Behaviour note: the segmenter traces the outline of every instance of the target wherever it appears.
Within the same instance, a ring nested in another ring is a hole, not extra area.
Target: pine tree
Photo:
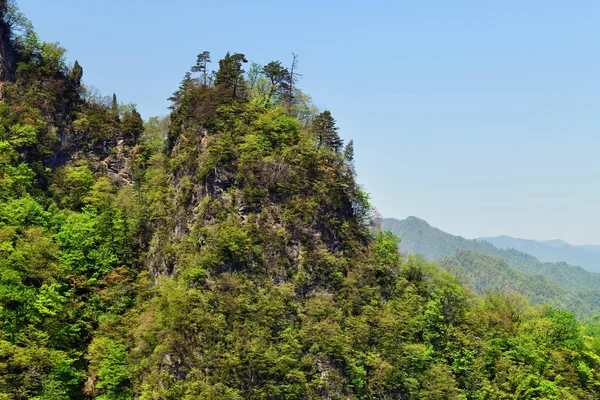
[[[192,82],[191,72],[186,72],[181,82],[177,91],[173,93],[174,94],[167,99],[173,103],[169,108],[173,110],[178,107],[183,96],[186,91],[190,86]]]
[[[210,55],[209,51],[205,51],[197,55],[197,61],[195,65],[191,69],[192,72],[198,72],[202,74],[203,78],[203,84],[207,87],[207,65],[211,62]]]
[[[273,97],[277,91],[283,92],[282,83],[287,80],[289,80],[290,73],[289,73],[288,69],[282,66],[280,61],[272,61],[265,66],[262,70],[265,76],[270,80],[271,86],[268,97],[268,103],[270,103]]]
[[[225,57],[225,58],[219,61],[219,70],[216,74],[215,85],[223,85],[229,88],[233,89],[233,97],[235,98],[243,82],[243,77],[244,71],[241,64],[248,62],[244,54],[236,53],[232,55],[228,52]]]
[[[317,116],[313,122],[313,132],[317,138],[319,147],[323,146],[334,151],[339,152],[343,145],[343,140],[339,137],[335,119],[332,116],[329,110],[325,110]]]
[[[80,65],[76,59],[70,74],[70,78],[73,83],[78,88],[81,84],[81,80],[83,76],[83,69]]]
[[[111,111],[112,117],[114,121],[114,125],[115,127],[119,125],[120,121],[120,112],[116,94],[114,93],[113,93],[111,105]]]
[[[116,94],[114,93],[113,92],[112,100],[111,109],[114,114],[118,114],[119,110],[119,108]]]
[[[350,140],[347,144],[344,150],[344,158],[348,163],[352,163],[354,159],[354,151],[353,140]]]

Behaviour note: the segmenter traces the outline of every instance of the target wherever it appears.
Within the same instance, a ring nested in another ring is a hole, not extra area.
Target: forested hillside
[[[575,291],[563,288],[541,275],[532,275],[521,272],[511,267],[503,258],[496,256],[491,256],[467,250],[459,250],[452,255],[440,258],[437,263],[440,267],[456,276],[461,282],[481,295],[491,291],[498,291],[506,293],[515,292],[523,295],[533,304],[545,304],[572,311],[580,318],[592,317],[600,313],[600,291],[594,290]]]
[[[355,181],[352,142],[343,143],[331,112],[318,110],[297,86],[297,57],[287,66],[278,61],[250,64],[244,54],[228,53],[216,62],[203,50],[172,96],[171,112],[167,119],[151,118],[144,122],[133,105],[120,104],[117,96],[94,97],[82,82],[83,68],[77,62],[68,66],[63,47],[42,41],[12,1],[0,0],[0,26],[7,37],[0,48],[2,61],[15,54],[3,77],[0,111],[0,399],[536,399],[591,399],[600,398],[600,331],[596,319],[584,330],[572,313],[548,306],[531,307],[523,297],[492,292],[480,297],[465,291],[457,278],[419,257],[401,257],[396,236],[379,230],[367,195]]]
[[[428,261],[435,261],[441,257],[450,255],[459,250],[468,250],[492,256],[497,256],[506,260],[510,266],[519,271],[532,275],[540,275],[550,280],[562,288],[569,290],[600,290],[600,274],[588,271],[580,267],[561,262],[542,262],[530,255],[513,249],[500,249],[485,241],[468,239],[462,237],[449,234],[431,226],[425,221],[415,217],[409,217],[404,220],[384,219],[382,225],[383,229],[388,229],[403,239],[400,246],[401,251],[413,254],[422,254]]]

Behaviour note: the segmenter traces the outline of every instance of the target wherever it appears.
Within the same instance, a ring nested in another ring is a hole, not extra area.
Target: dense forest
[[[505,249],[497,247],[485,240],[466,239],[462,237],[449,234],[431,226],[425,221],[415,217],[409,217],[404,220],[388,219],[383,220],[382,226],[387,229],[402,237],[401,250],[406,252],[422,254],[428,261],[435,261],[441,257],[453,254],[456,250],[464,249],[503,258],[514,268],[524,273],[541,275],[565,289],[580,290],[600,290],[600,273],[595,273],[578,266],[570,265],[565,262],[543,262],[531,255],[511,248]]]
[[[541,275],[527,274],[511,267],[504,258],[492,256],[467,250],[459,250],[452,255],[440,258],[436,263],[443,269],[455,275],[461,283],[480,294],[490,291],[515,292],[524,295],[531,304],[544,304],[572,311],[578,318],[584,319],[600,314],[600,292],[596,290],[585,290],[581,291],[565,289]]]
[[[422,255],[429,261],[435,262],[444,269],[458,276],[463,284],[480,293],[487,290],[515,291],[524,295],[532,303],[548,304],[574,312],[579,318],[588,318],[600,313],[600,274],[588,271],[580,267],[561,262],[543,262],[531,255],[511,248],[501,249],[484,240],[466,239],[462,237],[449,234],[431,226],[425,221],[415,217],[409,217],[403,220],[384,219],[382,226],[402,238],[400,246],[401,252]]]
[[[0,399],[584,399],[600,399],[600,319],[591,319],[584,328],[572,313],[547,305],[531,306],[522,295],[489,291],[480,296],[464,288],[456,277],[420,257],[401,256],[396,235],[380,229],[368,196],[355,181],[352,142],[343,143],[330,110],[319,111],[298,87],[298,61],[295,55],[288,67],[283,62],[249,63],[245,54],[228,53],[214,63],[210,53],[202,50],[171,98],[170,116],[143,120],[134,105],[119,103],[117,95],[101,97],[82,83],[83,66],[67,64],[63,47],[41,40],[11,0],[0,1]]]

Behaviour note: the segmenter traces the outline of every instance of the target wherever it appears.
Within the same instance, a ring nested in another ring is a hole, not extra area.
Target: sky
[[[302,88],[320,109],[330,109],[345,140],[354,139],[357,177],[371,197],[372,203],[384,217],[404,218],[413,214],[450,233],[470,237],[505,235],[541,240],[561,238],[574,244],[600,244],[600,46],[599,35],[600,1],[519,0],[491,1],[382,1],[327,0],[281,1],[112,0],[94,1],[66,0],[17,0],[43,40],[66,46],[69,63],[78,60],[84,69],[84,81],[107,95],[116,92],[120,101],[136,103],[143,116],[167,115],[168,100],[200,51],[210,51],[214,62],[228,51],[244,53],[249,61],[264,64],[276,59],[290,65],[293,52],[299,55]]]

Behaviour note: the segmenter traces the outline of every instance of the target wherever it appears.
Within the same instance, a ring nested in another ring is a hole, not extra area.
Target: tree
[[[191,69],[192,72],[198,72],[202,74],[203,78],[203,84],[207,87],[207,64],[211,62],[210,55],[209,51],[205,51],[197,55],[197,61],[195,65]]]
[[[117,97],[115,93],[113,93],[112,100],[111,109],[114,114],[118,114],[119,113],[119,109],[118,104]]]
[[[144,130],[144,124],[143,120],[140,115],[134,107],[131,111],[124,113],[121,124],[121,133],[131,144],[135,144],[138,138]]]
[[[353,163],[354,157],[354,149],[353,140],[350,140],[347,144],[344,150],[344,156],[345,160],[349,163]]]
[[[313,132],[317,139],[319,147],[323,146],[337,152],[340,150],[343,145],[343,141],[339,136],[337,132],[338,130],[336,123],[329,110],[325,110],[314,119],[313,124]]]
[[[298,80],[301,76],[298,72],[298,55],[292,52],[292,63],[288,73],[285,78],[281,83],[283,91],[283,99],[288,111],[288,114],[291,114],[292,108],[296,101],[296,89],[295,87]]]
[[[249,86],[250,89],[254,89],[258,81],[262,75],[263,73],[263,68],[260,64],[256,63],[251,63],[251,65],[248,71],[247,75],[247,79]]]
[[[146,150],[151,154],[155,154],[159,153],[163,150],[169,127],[169,121],[168,117],[161,118],[156,116],[148,119],[148,120],[144,125],[144,132],[140,139],[141,142]]]
[[[353,140],[350,140],[347,144],[344,149],[344,163],[348,171],[353,175],[355,175],[354,160],[354,147]]]
[[[120,121],[120,112],[116,94],[114,93],[113,93],[111,105],[111,109],[112,117],[114,120],[115,125],[118,125]]]
[[[438,400],[458,399],[460,393],[456,385],[456,382],[450,369],[445,365],[434,364],[427,372],[423,387],[419,394],[419,398],[423,399]]]
[[[76,59],[70,74],[70,78],[73,83],[78,88],[81,84],[81,80],[83,76],[83,69],[80,65]]]
[[[290,80],[290,74],[287,68],[285,68],[282,66],[280,61],[272,61],[263,67],[262,71],[269,80],[271,84],[268,96],[268,103],[270,103],[274,94],[278,91],[283,91],[282,83]]]
[[[16,4],[15,0],[0,0],[0,23],[8,27],[11,38],[13,40],[16,33],[23,34],[27,31],[32,29],[32,24],[18,8]]]
[[[177,91],[173,93],[174,94],[167,99],[173,103],[169,108],[173,110],[177,109],[185,93],[190,87],[192,84],[192,79],[191,72],[187,71],[184,76],[184,77],[180,83],[179,87]]]
[[[240,87],[243,83],[243,77],[244,71],[241,64],[248,62],[244,54],[236,53],[232,55],[228,52],[224,58],[219,61],[219,70],[216,74],[215,85],[223,85],[226,87],[233,89],[233,96],[235,99]]]

